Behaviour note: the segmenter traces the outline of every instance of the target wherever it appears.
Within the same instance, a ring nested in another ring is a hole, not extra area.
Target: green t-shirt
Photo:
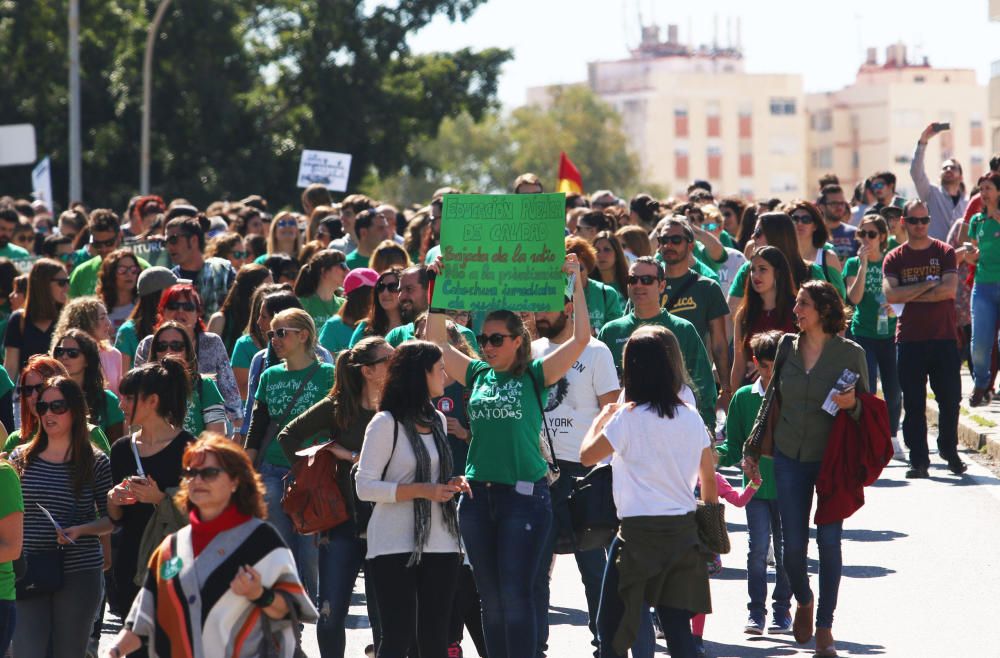
[[[610,286],[592,279],[587,279],[584,292],[589,315],[591,328],[597,331],[609,321],[621,317],[623,313],[623,302],[620,294]]]
[[[699,259],[695,258],[690,269],[691,269],[699,273],[700,275],[720,283],[720,277],[718,273]],[[654,259],[666,270],[666,264],[658,250],[654,255]]]
[[[888,339],[895,335],[896,318],[886,301],[882,286],[883,276],[882,272],[883,258],[876,261],[868,261],[866,272],[864,293],[852,317],[850,328],[853,335],[867,338]],[[845,280],[857,276],[860,268],[860,260],[856,256],[848,259],[845,263],[843,275]],[[888,319],[885,331],[878,332],[878,319],[881,305],[886,307]]]
[[[728,258],[728,253],[723,250],[723,255],[721,260],[715,261],[709,254],[706,247],[700,242],[695,242],[694,254],[696,259],[704,264],[715,272],[719,270]]]
[[[617,369],[621,374],[623,348],[628,339],[638,328],[648,325],[660,325],[672,331],[678,340],[688,373],[695,387],[695,395],[698,402],[698,408],[707,426],[715,428],[715,404],[717,397],[717,390],[711,365],[705,345],[697,330],[691,322],[674,316],[663,308],[657,315],[646,319],[639,319],[633,312],[606,324],[598,334],[598,339],[605,343],[611,351]]]
[[[367,320],[360,320],[358,323],[351,337],[348,347],[351,348],[357,343],[365,337],[365,331],[367,327]]]
[[[14,385],[10,378],[5,369],[0,369],[4,371],[0,375],[0,397],[5,395],[14,389]]]
[[[368,268],[371,259],[370,255],[366,256],[360,253],[358,250],[354,250],[346,256],[346,263],[349,269]]]
[[[11,514],[24,511],[22,495],[19,479],[13,466],[6,462],[0,462],[0,519],[5,518]],[[15,579],[12,562],[0,562],[0,600],[7,601],[15,601]]]
[[[332,387],[334,378],[334,365],[321,362],[314,370],[312,364],[301,370],[289,372],[285,364],[280,363],[265,370],[261,375],[254,399],[266,403],[271,419],[279,424],[279,431],[290,421],[327,395]],[[266,449],[264,461],[274,465],[289,468],[290,464],[278,442],[274,439]],[[301,393],[286,416],[285,411],[308,373],[309,378]],[[306,448],[313,443],[313,436],[301,446]]]
[[[676,278],[667,278],[664,294],[661,300],[661,306],[666,308],[668,304],[673,303],[673,307],[669,309],[672,314],[691,322],[708,345],[709,324],[712,320],[727,315],[729,311],[726,299],[718,283],[689,270],[686,275]],[[681,295],[673,302],[678,290]],[[693,278],[692,284],[687,282]]]
[[[738,297],[742,298],[744,294],[744,289],[751,265],[751,261],[747,260],[740,268],[735,275],[728,294],[733,297]],[[830,282],[840,293],[843,299],[846,295],[846,288],[845,290],[842,276],[833,268],[829,268],[831,275],[836,274],[836,277],[831,276],[831,279],[836,279],[839,283],[839,287],[837,281],[831,280]],[[823,273],[823,269],[818,265],[813,263],[809,265],[810,273],[810,280],[818,280],[823,281],[827,280]]]
[[[717,448],[720,466],[728,467],[738,464],[742,459],[743,445],[749,436],[763,400],[763,390],[758,388],[761,384],[756,383],[739,388],[731,399],[726,420],[726,442]],[[762,484],[753,498],[772,500],[777,497],[774,475],[773,458],[762,455],[758,465]],[[744,473],[743,480],[744,487],[750,483],[749,479]]]
[[[215,382],[212,378],[201,375],[201,386],[195,386],[188,403],[183,429],[187,431],[194,436],[198,437],[205,428],[203,414],[205,408],[215,405],[224,405],[224,401]]]
[[[106,454],[110,455],[111,447],[106,435],[102,429],[98,426],[88,423],[88,427],[90,434],[90,440],[92,444]],[[7,439],[4,443],[3,452],[11,453],[21,442],[20,428],[10,433]]]
[[[101,429],[106,430],[115,424],[124,422],[125,418],[124,414],[119,405],[119,397],[109,390],[104,390],[104,407],[101,419]]]
[[[75,267],[70,277],[69,290],[69,297],[73,298],[95,294],[98,277],[103,258],[99,256],[95,256]],[[139,268],[143,270],[149,267],[149,263],[144,259],[136,257]]]
[[[549,469],[540,451],[540,434],[543,416],[539,399],[545,399],[544,374],[541,359],[531,361],[530,369],[516,378],[505,372],[497,372],[484,361],[473,361],[467,367],[466,384],[470,394],[466,408],[472,434],[467,458],[466,477],[471,480],[513,485],[520,481],[535,482],[544,477]],[[541,394],[536,394],[536,383]]]
[[[387,333],[385,337],[386,341],[395,348],[407,340],[413,339],[415,335],[415,331],[413,323],[409,323],[393,329]],[[475,334],[465,326],[459,325],[457,328],[459,332],[466,340],[474,351],[478,351],[478,344]]]
[[[266,259],[270,256],[268,255],[270,254],[264,253],[255,258],[253,262],[256,264],[261,264],[261,265],[265,264]]]
[[[312,317],[316,327],[322,327],[331,317],[335,315],[345,300],[335,295],[328,302],[323,300],[317,295],[299,298],[304,308]]]
[[[737,249],[735,241],[733,237],[724,230],[719,234],[719,239],[723,246],[728,248]]]
[[[888,237],[887,244],[888,250],[890,251],[894,249],[902,244],[893,234]]]
[[[1000,223],[985,213],[978,213],[971,219],[968,236],[970,240],[976,241],[980,254],[976,266],[975,283],[1000,283]]]
[[[242,368],[249,369],[254,356],[261,348],[256,346],[252,336],[248,334],[244,334],[238,338],[234,344],[230,364],[234,368]]]
[[[348,348],[352,336],[356,328],[346,324],[340,315],[335,315],[323,324],[319,332],[318,340],[321,346],[325,347],[333,356],[343,350]]]
[[[135,324],[133,320],[126,320],[119,328],[116,335],[114,347],[133,361],[140,341],[137,333]]]

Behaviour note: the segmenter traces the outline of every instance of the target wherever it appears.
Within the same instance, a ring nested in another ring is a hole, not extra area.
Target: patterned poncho
[[[295,648],[293,620],[271,620],[247,599],[232,592],[229,587],[240,566],[250,565],[259,573],[263,584],[286,597],[290,607],[294,607],[299,622],[314,622],[318,616],[298,577],[293,556],[273,527],[257,518],[218,533],[195,558],[190,525],[167,537],[152,555],[145,583],[133,605],[124,625],[146,641],[150,658],[231,658],[265,656],[292,658]]]

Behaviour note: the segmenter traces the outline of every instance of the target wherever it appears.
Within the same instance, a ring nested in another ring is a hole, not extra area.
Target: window
[[[686,185],[689,178],[689,157],[686,149],[675,149],[675,178],[682,181]]]
[[[676,137],[687,137],[689,134],[689,127],[688,112],[686,107],[681,106],[674,108],[674,131]]]
[[[833,151],[832,147],[822,147],[812,151],[811,156],[812,164],[814,168],[829,169],[833,168]]]
[[[778,116],[783,115],[796,115],[796,100],[793,98],[786,98],[776,97],[770,99],[770,114]]]
[[[744,177],[753,177],[753,157],[752,153],[745,153],[739,155],[739,176]]]
[[[773,155],[795,155],[801,152],[800,143],[796,137],[789,135],[775,135],[770,138],[768,143],[769,153]]]
[[[752,137],[752,109],[749,107],[741,107],[738,114],[738,137],[742,139],[747,139]]]
[[[797,179],[796,174],[787,173],[772,174],[770,181],[770,193],[777,195],[798,192]]]
[[[706,133],[708,137],[721,137],[721,124],[719,103],[711,100],[706,107]]]
[[[970,120],[970,145],[974,147],[982,147],[985,143],[985,136],[983,122],[981,118],[975,117]]]
[[[721,158],[722,156],[720,147],[709,147],[707,152],[708,178],[712,180],[717,180],[721,178],[721,171],[722,163]]]
[[[810,128],[815,132],[827,132],[832,130],[832,113],[827,110],[823,110],[811,115],[810,118]]]

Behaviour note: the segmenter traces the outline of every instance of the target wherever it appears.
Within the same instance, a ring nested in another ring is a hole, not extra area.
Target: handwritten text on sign
[[[436,286],[433,304],[438,307],[475,311],[505,309],[515,311],[557,311],[563,308],[565,277],[561,270],[564,260],[565,194],[540,194],[536,195],[445,195],[443,199],[441,230],[441,242],[444,271]]]

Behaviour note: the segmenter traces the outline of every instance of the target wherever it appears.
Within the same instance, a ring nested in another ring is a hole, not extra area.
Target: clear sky
[[[717,16],[719,44],[727,45],[727,18],[735,41],[736,17],[743,19],[741,33],[747,71],[803,74],[806,91],[836,90],[852,81],[869,45],[878,49],[880,63],[884,60],[886,46],[901,40],[907,45],[909,58],[927,56],[934,67],[975,68],[981,83],[988,83],[991,60],[1000,60],[1000,23],[988,22],[988,0],[950,0],[941,3],[924,0],[843,0],[823,3],[813,0],[698,0],[695,4],[673,0],[488,0],[466,23],[454,24],[440,18],[410,39],[415,52],[492,47],[513,48],[515,58],[505,67],[499,90],[500,101],[508,108],[522,105],[527,87],[586,80],[588,61],[625,58],[639,40],[640,13],[643,24],[659,24],[664,41],[668,22],[679,25],[681,42],[700,44],[713,42],[713,25]]]

